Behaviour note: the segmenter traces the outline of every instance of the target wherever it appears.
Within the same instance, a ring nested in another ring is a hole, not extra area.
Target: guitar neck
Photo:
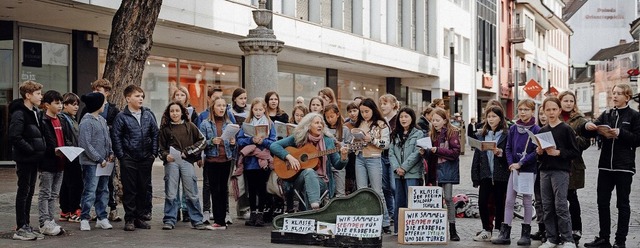
[[[339,151],[341,149],[339,148],[334,148],[332,149],[331,149],[323,151],[319,151],[315,153],[314,154],[309,156],[309,159],[320,157],[334,153]]]

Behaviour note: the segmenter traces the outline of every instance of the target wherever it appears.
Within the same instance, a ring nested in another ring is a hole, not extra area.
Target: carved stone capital
[[[240,48],[244,53],[246,55],[257,55],[255,54],[266,55],[277,54],[282,51],[284,47],[284,43],[285,42],[273,39],[255,38],[248,38],[242,40],[238,42]]]

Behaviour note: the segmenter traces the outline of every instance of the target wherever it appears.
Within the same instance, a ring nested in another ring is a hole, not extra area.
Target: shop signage
[[[553,96],[557,97],[559,93],[559,91],[553,86],[551,86],[549,90],[545,93],[545,96]]]
[[[482,83],[483,88],[487,88],[489,89],[493,87],[493,81],[491,75],[487,74],[486,74],[484,75],[483,76],[483,85]]]
[[[533,79],[532,79],[524,86],[523,90],[532,98],[534,98],[542,91],[542,87]]]
[[[40,43],[24,41],[23,44],[23,60],[22,65],[28,67],[36,67],[41,68],[42,66],[42,43]]]

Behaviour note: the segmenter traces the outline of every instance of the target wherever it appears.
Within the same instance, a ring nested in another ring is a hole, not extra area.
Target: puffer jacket
[[[575,112],[570,115],[569,119],[566,123],[576,132],[576,141],[578,146],[579,152],[577,157],[571,161],[571,168],[569,185],[569,189],[577,189],[584,188],[585,184],[585,174],[586,166],[582,156],[582,152],[590,147],[590,139],[585,137],[582,133],[582,128],[587,122],[583,114]]]
[[[502,149],[503,153],[501,157],[494,155],[493,162],[493,173],[491,173],[488,156],[488,151],[482,151],[479,149],[474,149],[474,154],[472,162],[471,171],[472,182],[474,186],[479,185],[481,180],[489,178],[493,181],[506,182],[508,181],[510,175],[506,155],[506,149],[509,132],[503,130],[497,141],[497,148]],[[487,135],[483,135],[479,131],[476,135],[479,141],[485,141]]]
[[[620,132],[616,139],[608,139],[602,136],[602,151],[599,159],[598,168],[601,170],[627,172],[635,174],[636,170],[635,161],[636,149],[640,144],[640,113],[628,106],[616,110],[616,108],[604,111],[594,123],[596,125],[608,125],[612,128],[619,128]],[[584,124],[582,126],[583,134],[593,137],[597,136],[597,130],[591,131],[587,131]]]
[[[44,113],[42,119],[41,117],[42,128],[45,139],[46,146],[44,158],[39,165],[39,169],[42,171],[53,172],[57,172],[62,170],[59,165],[61,159],[65,159],[61,162],[67,161],[65,157],[60,157],[55,154],[55,148],[58,147],[56,134],[52,123],[52,119]],[[72,130],[68,122],[62,114],[58,114],[57,117],[61,125],[63,134],[64,146],[72,146],[73,144],[70,138],[69,134]]]
[[[24,99],[18,99],[11,102],[9,106],[9,111],[11,118],[8,131],[8,140],[12,147],[12,157],[15,162],[30,163],[39,162],[43,159],[46,147],[46,144],[42,133],[41,124],[38,120],[42,118],[42,113],[35,108],[29,110],[24,104]]]
[[[421,129],[414,127],[401,147],[397,138],[391,144],[389,151],[389,158],[392,171],[393,169],[396,179],[401,177],[395,173],[396,168],[401,168],[405,171],[404,178],[407,179],[417,179],[421,178],[424,172],[424,168],[421,157],[419,153],[419,149],[416,145],[416,141],[424,137],[424,134]]]
[[[140,124],[126,106],[123,111],[118,114],[115,119],[111,131],[111,137],[113,144],[113,150],[117,158],[121,160],[127,158],[135,160],[143,160],[156,157],[159,151],[158,142],[159,131],[155,117],[152,111],[144,106],[141,110]]]
[[[442,128],[435,140],[432,139],[432,145],[438,149],[433,154],[430,149],[427,149],[425,155],[428,162],[428,171],[427,184],[433,185],[449,183],[455,184],[459,184],[460,179],[459,166],[459,158],[461,146],[459,139],[459,131],[452,131],[451,137],[447,137],[447,128]]]

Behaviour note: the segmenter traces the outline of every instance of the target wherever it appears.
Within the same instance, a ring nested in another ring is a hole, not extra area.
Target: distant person
[[[295,105],[300,105],[304,106],[305,105],[304,100],[305,99],[301,96],[298,96],[295,101]]]

